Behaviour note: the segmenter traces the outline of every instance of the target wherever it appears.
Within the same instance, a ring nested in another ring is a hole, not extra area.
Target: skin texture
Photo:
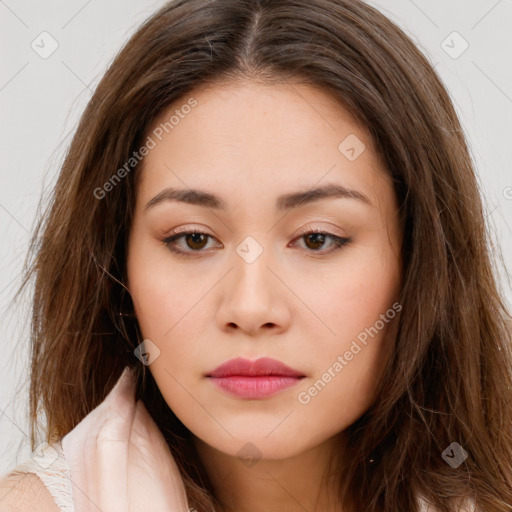
[[[0,480],[0,512],[61,512],[53,498],[38,476],[30,473],[10,475]]]
[[[399,251],[401,241],[396,200],[391,181],[380,164],[367,131],[353,120],[346,110],[322,90],[305,84],[260,85],[241,81],[207,86],[192,95],[199,103],[144,157],[127,257],[128,283],[142,334],[161,351],[149,367],[168,405],[195,436],[196,447],[227,511],[319,510],[334,503],[332,486],[319,486],[331,451],[344,430],[367,410],[375,396],[378,380],[393,344],[385,342],[388,323],[336,374],[307,404],[299,402],[299,393],[307,391],[348,349],[359,334],[374,325],[395,303],[402,275]],[[234,397],[217,388],[205,374],[227,360],[240,356],[253,359],[265,356],[277,359],[307,376],[294,386],[268,398],[251,400]],[[372,205],[353,198],[331,198],[314,201],[286,212],[275,209],[277,196],[329,184],[342,185],[366,195]],[[163,201],[145,210],[145,204],[167,187],[201,189],[221,197],[227,204],[226,211],[173,201]],[[163,241],[177,228],[210,234],[203,241],[182,236],[173,245],[187,252],[183,257],[170,251]],[[366,146],[353,162],[337,147],[352,133]],[[350,242],[334,252],[335,241],[327,236],[323,244],[302,234],[308,228],[350,238]],[[250,235],[262,253],[250,263],[241,257],[236,248]],[[172,105],[154,124],[154,129],[187,100]],[[242,460],[245,453],[254,461]]]

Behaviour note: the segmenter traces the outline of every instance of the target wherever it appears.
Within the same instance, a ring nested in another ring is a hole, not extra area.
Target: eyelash
[[[295,240],[301,239],[311,234],[319,234],[331,239],[334,244],[334,248],[328,251],[316,250],[307,250],[314,254],[330,254],[346,246],[352,242],[351,238],[340,237],[328,232],[319,230],[313,228],[309,228],[301,233]],[[176,233],[162,240],[162,243],[172,252],[181,256],[190,257],[189,255],[195,255],[195,253],[199,255],[202,252],[206,252],[203,250],[189,250],[185,251],[181,249],[177,249],[174,244],[176,240],[190,234],[202,234],[214,239],[213,236],[200,230],[190,230]]]

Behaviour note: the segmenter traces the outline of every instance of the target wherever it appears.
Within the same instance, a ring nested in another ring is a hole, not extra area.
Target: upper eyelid
[[[211,234],[201,227],[197,227],[193,225],[191,226],[187,226],[183,228],[177,228],[168,234],[167,238],[177,235],[182,234],[201,233],[209,236],[216,239],[216,236]],[[314,225],[312,226],[307,226],[301,229],[297,236],[301,236],[310,232],[319,233],[323,233],[328,234],[332,236],[341,238],[348,237],[348,235],[342,234],[338,234],[334,233],[331,229],[327,228],[322,228]]]
[[[172,238],[176,237],[177,238],[182,235],[193,234],[203,234],[212,238],[218,240],[217,237],[207,232],[200,229],[187,229],[189,228],[181,230],[179,229],[168,234],[165,238],[166,240]],[[303,236],[314,233],[319,233],[324,234],[330,236],[334,238],[349,238],[343,235],[338,235],[328,230],[310,227],[304,229],[297,234],[294,239]]]

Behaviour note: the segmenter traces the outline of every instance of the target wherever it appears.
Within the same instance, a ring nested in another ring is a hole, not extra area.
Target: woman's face
[[[267,459],[291,457],[327,441],[358,419],[371,405],[391,344],[384,344],[387,329],[401,306],[395,303],[401,278],[399,254],[401,240],[394,189],[373,151],[368,133],[332,98],[313,86],[294,84],[266,86],[240,82],[204,88],[172,106],[151,127],[140,179],[128,253],[128,285],[149,356],[146,362],[169,407],[198,439],[225,454],[239,456],[250,450]],[[220,365],[238,356],[251,361],[270,357],[297,371],[297,376],[207,376]]]

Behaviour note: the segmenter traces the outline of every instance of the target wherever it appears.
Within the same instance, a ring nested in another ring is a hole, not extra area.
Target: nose
[[[267,252],[263,251],[255,260],[245,259],[236,252],[232,260],[233,268],[225,278],[221,291],[221,301],[217,314],[217,323],[219,328],[225,331],[240,330],[253,337],[259,334],[283,332],[289,328],[291,316],[289,291],[278,278],[279,270],[272,262]]]

